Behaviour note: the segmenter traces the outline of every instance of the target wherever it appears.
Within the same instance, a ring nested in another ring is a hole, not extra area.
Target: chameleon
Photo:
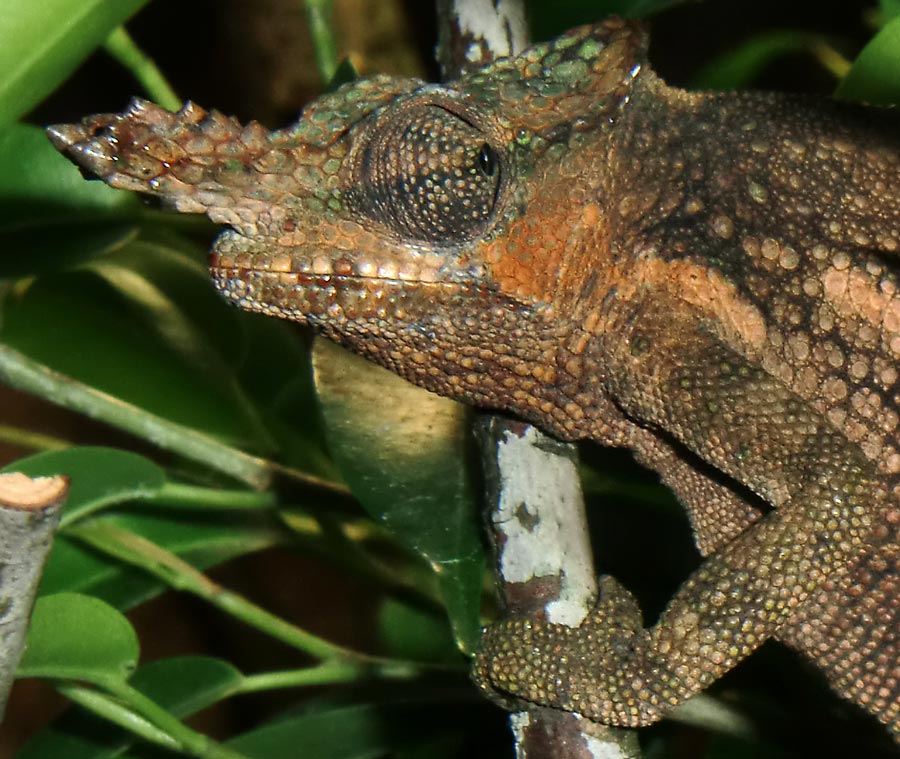
[[[241,308],[303,323],[431,391],[480,407],[512,413],[563,440],[586,439],[629,450],[673,490],[685,508],[703,561],[649,628],[633,596],[615,579],[603,576],[595,606],[579,628],[553,624],[540,616],[503,619],[487,629],[474,668],[477,683],[509,706],[542,705],[575,712],[597,722],[633,727],[652,723],[729,671],[768,639],[780,640],[819,666],[834,689],[900,735],[900,377],[900,130],[891,113],[819,99],[777,94],[692,92],[668,86],[647,64],[647,32],[637,23],[616,19],[580,28],[443,85],[384,75],[351,82],[309,104],[295,124],[275,132],[188,103],[176,114],[138,99],[125,111],[47,128],[54,146],[109,185],[158,197],[177,212],[200,213],[227,227],[214,242],[209,268],[217,289]]]

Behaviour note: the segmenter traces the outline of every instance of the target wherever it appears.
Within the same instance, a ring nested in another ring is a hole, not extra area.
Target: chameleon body
[[[614,20],[577,30],[443,86],[384,76],[352,83],[310,105],[295,125],[275,133],[187,104],[177,115],[138,100],[122,115],[102,115],[48,130],[58,149],[115,187],[156,195],[178,211],[202,213],[231,228],[216,240],[210,266],[217,288],[241,307],[305,323],[424,387],[471,404],[513,412],[563,439],[586,438],[631,449],[673,489],[686,508],[705,562],[682,586],[654,626],[645,629],[635,600],[615,581],[604,577],[594,613],[577,629],[533,619],[506,619],[488,630],[475,669],[479,683],[514,703],[529,702],[571,710],[607,724],[649,724],[731,668],[769,638],[778,638],[820,665],[834,688],[900,733],[900,526],[898,405],[900,344],[900,139],[896,121],[886,114],[823,101],[766,94],[694,93],[668,87],[645,64],[645,33],[634,25]]]

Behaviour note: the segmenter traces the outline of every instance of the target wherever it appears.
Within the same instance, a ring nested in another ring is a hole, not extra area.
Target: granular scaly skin
[[[601,722],[644,725],[703,688],[773,636],[799,650],[821,667],[835,688],[900,733],[900,441],[898,407],[900,201],[900,129],[889,114],[776,95],[691,93],[667,87],[645,66],[643,33],[622,21],[580,29],[444,87],[389,77],[352,83],[314,103],[294,126],[275,133],[188,105],[176,115],[138,100],[127,112],[49,129],[56,147],[112,185],[156,195],[181,212],[202,212],[231,228],[217,239],[210,267],[218,288],[241,307],[314,325],[327,335],[430,390],[476,405],[514,412],[558,436],[629,447],[675,491],[688,511],[705,563],[682,586],[656,624],[647,629],[630,594],[608,577],[591,618],[574,630],[539,619],[509,619],[488,629],[475,670],[480,685],[514,707],[524,701],[573,710]]]

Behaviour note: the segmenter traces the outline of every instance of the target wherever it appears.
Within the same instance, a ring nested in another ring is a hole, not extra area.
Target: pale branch
[[[547,437],[531,426],[497,417],[482,417],[478,432],[486,477],[490,538],[498,552],[497,579],[507,614],[543,613],[552,621],[575,626],[584,618],[598,592],[593,563],[585,507],[577,469],[575,448]],[[490,63],[493,59],[520,53],[529,41],[522,0],[437,0],[439,37],[437,56],[444,79],[456,78]],[[634,731],[612,730],[565,712],[535,707],[513,715],[511,720],[518,756],[533,759],[631,759],[639,756],[640,751]]]
[[[437,0],[439,39],[436,53],[443,79],[449,80],[474,71],[486,65],[496,58],[513,55],[526,48],[528,34],[523,3],[519,0]]]
[[[61,476],[32,478],[20,473],[0,474],[0,708],[1,720],[24,644],[26,633],[38,586],[59,522],[63,502],[68,491],[68,479]]]
[[[542,614],[551,622],[577,627],[590,610],[598,590],[577,463],[576,447],[554,440],[526,423],[485,416],[479,420],[478,433],[483,461],[490,516],[489,533],[497,558],[497,576],[507,614],[522,615]],[[519,756],[531,759],[627,759],[640,756],[635,732],[614,730],[558,710],[535,707],[512,716],[512,725]]]

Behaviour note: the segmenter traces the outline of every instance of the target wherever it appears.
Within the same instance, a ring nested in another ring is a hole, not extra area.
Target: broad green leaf
[[[246,343],[241,312],[227,304],[211,285],[208,269],[205,262],[207,251],[160,226],[152,230],[146,230],[140,239],[118,251],[116,255],[94,260],[89,267],[130,302],[134,311],[155,330],[163,342],[173,347],[186,360],[221,373],[223,380],[233,375],[234,366],[243,355]]]
[[[21,749],[15,753],[13,759],[112,759],[119,756],[131,743],[133,739],[128,733],[81,709],[77,708],[66,712],[62,717],[33,735]]]
[[[263,447],[268,443],[247,403],[222,363],[202,362],[209,354],[199,357],[185,353],[184,348],[197,342],[171,344],[172,326],[184,324],[177,305],[150,280],[135,273],[131,282],[156,309],[148,308],[93,271],[79,270],[44,276],[5,298],[0,340],[50,368],[174,422],[210,433],[233,444]],[[183,334],[193,335],[188,325]],[[168,321],[159,323],[164,313]]]
[[[247,352],[238,370],[240,385],[252,400],[268,431],[276,439],[280,462],[331,480],[340,480],[340,474],[328,455],[319,407],[315,395],[312,373],[309,333],[288,322],[261,315],[244,313],[242,324],[247,331]]]
[[[257,449],[283,449],[282,462],[327,477],[337,476],[326,456],[313,393],[307,346],[295,326],[242,312],[228,305],[211,287],[205,264],[206,246],[186,239],[167,226],[196,222],[197,229],[215,229],[203,220],[176,215],[149,214],[133,194],[112,190],[101,182],[85,182],[76,167],[53,149],[42,130],[23,125],[14,125],[0,132],[0,278],[43,273],[93,263],[92,270],[117,292],[148,327],[179,351],[180,359],[210,371],[222,386],[232,384],[232,396],[255,427]],[[247,388],[247,396],[233,388],[236,373]],[[33,328],[53,326],[49,319],[43,319]],[[137,223],[141,225],[141,240],[133,240]]]
[[[381,640],[385,648],[386,654],[397,658],[417,661],[458,662],[459,657],[445,620],[428,611],[401,602],[389,597],[380,608],[378,622]]]
[[[835,95],[839,99],[863,102],[875,105],[889,105],[900,102],[900,17],[895,17],[880,30],[861,52],[836,90]]]
[[[900,0],[880,0],[879,4],[879,8],[885,21],[889,20],[900,14]]]
[[[438,585],[447,610],[457,644],[462,652],[472,654],[476,649],[481,633],[481,598],[487,561],[480,545],[478,554],[463,555],[457,563],[437,564],[433,567],[437,573]],[[448,530],[458,529],[462,532],[465,528],[461,525],[448,524]],[[475,521],[468,522],[476,528],[480,522],[476,516]]]
[[[55,370],[0,341],[0,379],[11,386],[34,394],[67,408],[74,409],[139,436],[161,448],[179,453],[186,457],[186,464],[203,467],[202,476],[208,479],[210,470],[244,482],[255,488],[262,489],[270,482],[273,468],[270,462],[251,455],[220,441],[203,431],[165,419]],[[51,440],[48,447],[58,447]]]
[[[177,657],[158,661],[140,667],[130,681],[133,686],[178,717],[186,717],[219,701],[233,691],[242,681],[242,674],[225,661],[206,657]],[[74,708],[32,737],[24,747],[16,753],[15,759],[111,759],[118,756],[134,742],[134,736],[111,725],[80,708]]]
[[[14,278],[72,268],[120,249],[135,239],[138,233],[137,225],[125,222],[119,223],[108,221],[88,224],[72,222],[0,229],[0,278]]]
[[[28,111],[47,95],[75,69],[79,63],[117,27],[145,4],[145,0],[11,0],[4,0],[0,20],[0,124],[10,123]]]
[[[228,662],[216,658],[201,656],[183,656],[164,659],[142,666],[131,679],[130,684],[178,717],[192,714],[226,697],[242,683],[243,675]]]
[[[460,405],[415,387],[394,375],[345,352],[323,340],[317,342],[314,351],[315,375],[330,451],[348,485],[367,511],[383,522],[393,534],[432,563],[442,585],[457,639],[464,650],[471,650],[477,638],[482,574],[485,562],[478,529],[478,507],[466,466],[468,434],[466,410]]]
[[[110,520],[116,525],[139,535],[186,560],[198,569],[203,570],[233,558],[260,550],[279,542],[279,533],[273,530],[260,515],[235,514],[221,515],[215,518],[193,512],[177,512],[146,509],[101,517]],[[63,533],[56,537],[38,592],[45,595],[67,591],[93,594],[120,609],[128,609],[166,589],[165,585],[136,568],[100,554]]]
[[[125,680],[134,671],[139,655],[139,646],[136,634],[127,619],[119,612],[101,600],[85,595],[65,593],[37,599],[26,641],[26,650],[20,662],[17,676],[83,680],[90,682],[101,682],[111,679]]]
[[[71,449],[41,453],[8,465],[2,471],[17,471],[33,477],[41,476],[64,475],[70,478],[70,488],[62,519],[64,525],[106,506],[124,501],[152,496],[159,492],[166,480],[164,471],[152,461],[134,453],[110,448],[96,447],[76,447]]]
[[[459,731],[461,725],[470,725],[474,710],[451,704],[430,703],[419,700],[414,702],[386,703],[323,708],[280,720],[231,740],[225,744],[255,759],[366,759],[393,755],[394,750],[426,739],[443,730]]]
[[[105,217],[132,214],[140,205],[136,195],[111,188],[99,181],[85,181],[78,168],[54,149],[43,130],[32,125],[14,124],[0,128],[0,230],[29,227],[33,229],[36,222],[49,223],[65,220],[73,223],[83,221],[86,215]],[[0,44],[0,57],[6,52]],[[0,13],[0,28],[3,23]]]
[[[38,593],[40,597],[66,592],[74,592],[92,595],[122,610],[126,610],[166,590],[165,584],[150,577],[136,568],[123,566],[120,562],[88,547],[76,539],[69,537],[64,532],[57,535],[40,584]]]

